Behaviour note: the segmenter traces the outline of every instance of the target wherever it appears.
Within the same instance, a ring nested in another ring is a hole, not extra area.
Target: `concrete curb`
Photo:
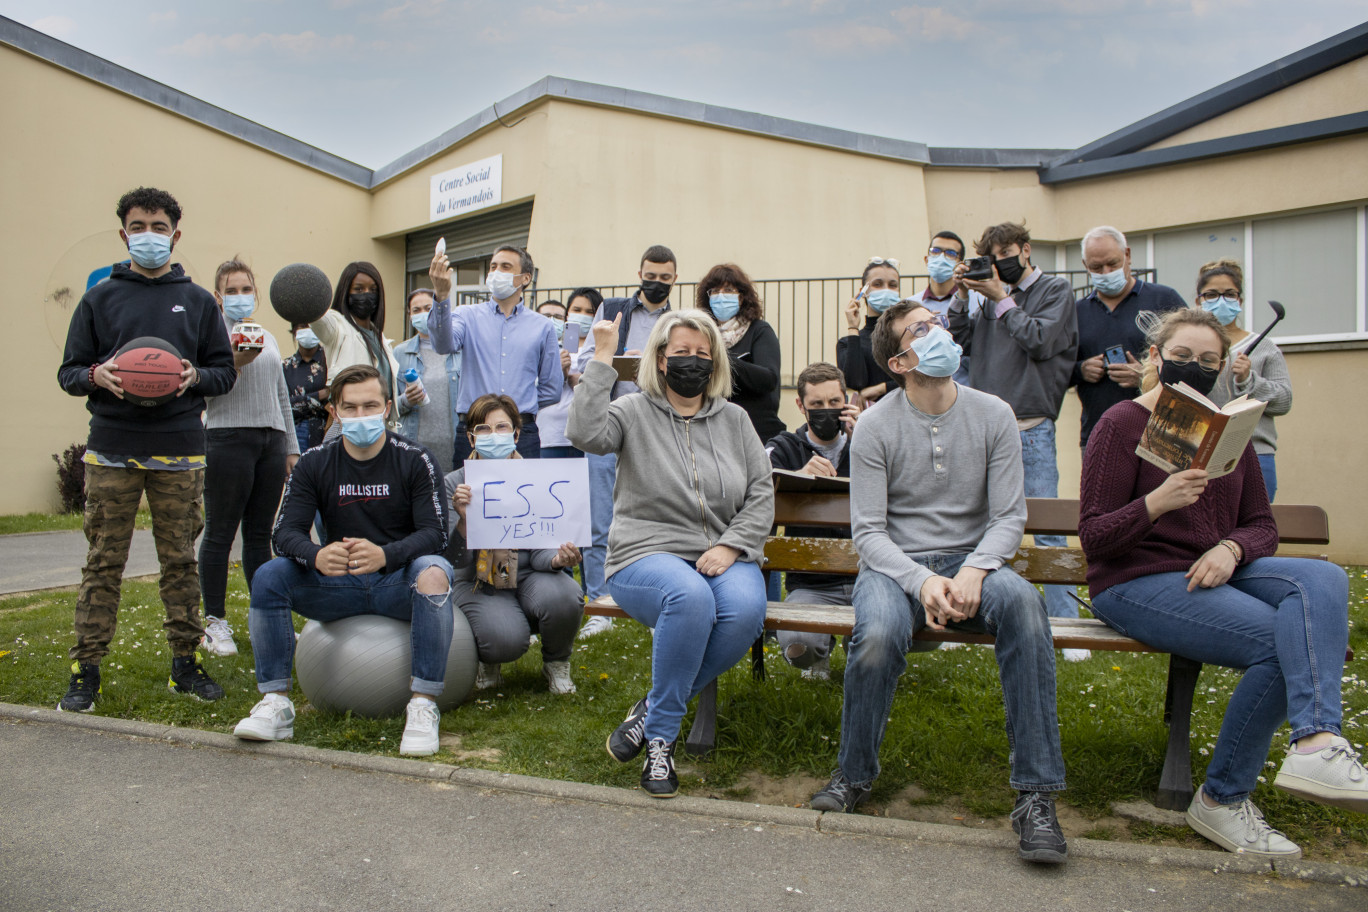
[[[282,742],[245,742],[227,734],[114,718],[0,703],[0,720],[67,725],[114,735],[169,741],[190,746],[249,753],[367,772],[446,782],[473,788],[520,793],[553,799],[589,802],[638,810],[658,810],[755,824],[810,829],[828,835],[853,835],[1011,851],[1016,845],[1012,833],[853,814],[820,813],[812,810],[684,796],[667,801],[612,787],[560,781],[407,759],[360,754]],[[1119,863],[1209,870],[1215,873],[1268,874],[1341,886],[1368,888],[1368,869],[1339,864],[1316,862],[1269,862],[1224,852],[1100,841],[1076,837],[1069,839],[1069,857]]]

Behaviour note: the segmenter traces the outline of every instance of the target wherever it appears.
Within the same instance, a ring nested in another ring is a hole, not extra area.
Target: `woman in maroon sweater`
[[[1095,614],[1117,630],[1164,651],[1203,662],[1246,670],[1228,705],[1206,778],[1186,814],[1193,829],[1230,851],[1268,858],[1299,858],[1300,848],[1268,825],[1249,798],[1281,723],[1291,721],[1291,743],[1275,781],[1279,788],[1322,803],[1368,812],[1368,774],[1340,732],[1343,661],[1347,644],[1348,577],[1340,567],[1327,561],[1272,557],[1279,539],[1254,450],[1249,445],[1233,473],[1211,481],[1204,469],[1167,473],[1136,455],[1135,449],[1164,383],[1182,382],[1208,393],[1228,355],[1230,342],[1218,320],[1202,310],[1168,312],[1153,333],[1140,397],[1109,408],[1091,435],[1083,464],[1080,531]]]

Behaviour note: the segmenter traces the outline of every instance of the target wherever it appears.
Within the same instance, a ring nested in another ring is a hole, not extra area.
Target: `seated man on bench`
[[[291,611],[323,622],[364,614],[376,614],[411,622],[412,692],[399,754],[423,757],[438,752],[440,715],[433,698],[442,693],[453,627],[452,567],[440,554],[448,540],[443,479],[429,450],[384,430],[390,407],[377,370],[369,365],[354,365],[338,372],[331,385],[329,407],[341,423],[341,436],[303,455],[288,480],[272,540],[278,556],[260,568],[253,579],[249,613],[249,627],[261,700],[236,727],[233,734],[245,740],[270,741],[292,738],[295,713],[289,694],[295,642]],[[321,513],[328,544],[318,546],[309,535],[316,511]]]
[[[1038,591],[1004,564],[1015,554],[1025,528],[1026,512],[1020,439],[1011,408],[996,397],[953,383],[961,351],[930,310],[906,300],[884,312],[874,330],[873,353],[903,387],[902,393],[887,395],[864,417],[852,447],[852,530],[861,563],[854,590],[855,625],[848,646],[838,764],[829,784],[812,797],[812,809],[849,812],[868,797],[879,770],[878,757],[899,676],[905,670],[913,636],[924,626],[941,629],[946,625],[993,634],[1003,690],[1012,767],[1010,783],[1020,793],[1011,816],[1022,859],[1035,862],[1063,863],[1068,851],[1056,817],[1052,793],[1066,785],[1056,717],[1054,648],[1044,602]]]

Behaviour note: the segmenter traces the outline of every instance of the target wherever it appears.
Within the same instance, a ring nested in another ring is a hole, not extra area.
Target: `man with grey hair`
[[[1091,289],[1077,300],[1078,347],[1070,384],[1077,388],[1082,414],[1080,446],[1085,447],[1092,428],[1109,407],[1138,395],[1140,371],[1147,346],[1144,331],[1136,324],[1137,315],[1146,311],[1161,313],[1186,307],[1184,300],[1174,289],[1135,277],[1131,268],[1131,252],[1123,233],[1111,226],[1100,226],[1089,231],[1081,241],[1083,262],[1090,275]]]

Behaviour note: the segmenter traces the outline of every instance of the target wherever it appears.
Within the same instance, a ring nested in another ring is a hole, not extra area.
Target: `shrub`
[[[74,443],[61,454],[51,454],[58,467],[58,479],[57,484],[62,513],[76,513],[83,512],[86,500],[84,486],[84,464],[83,460],[86,450],[86,444]]]

